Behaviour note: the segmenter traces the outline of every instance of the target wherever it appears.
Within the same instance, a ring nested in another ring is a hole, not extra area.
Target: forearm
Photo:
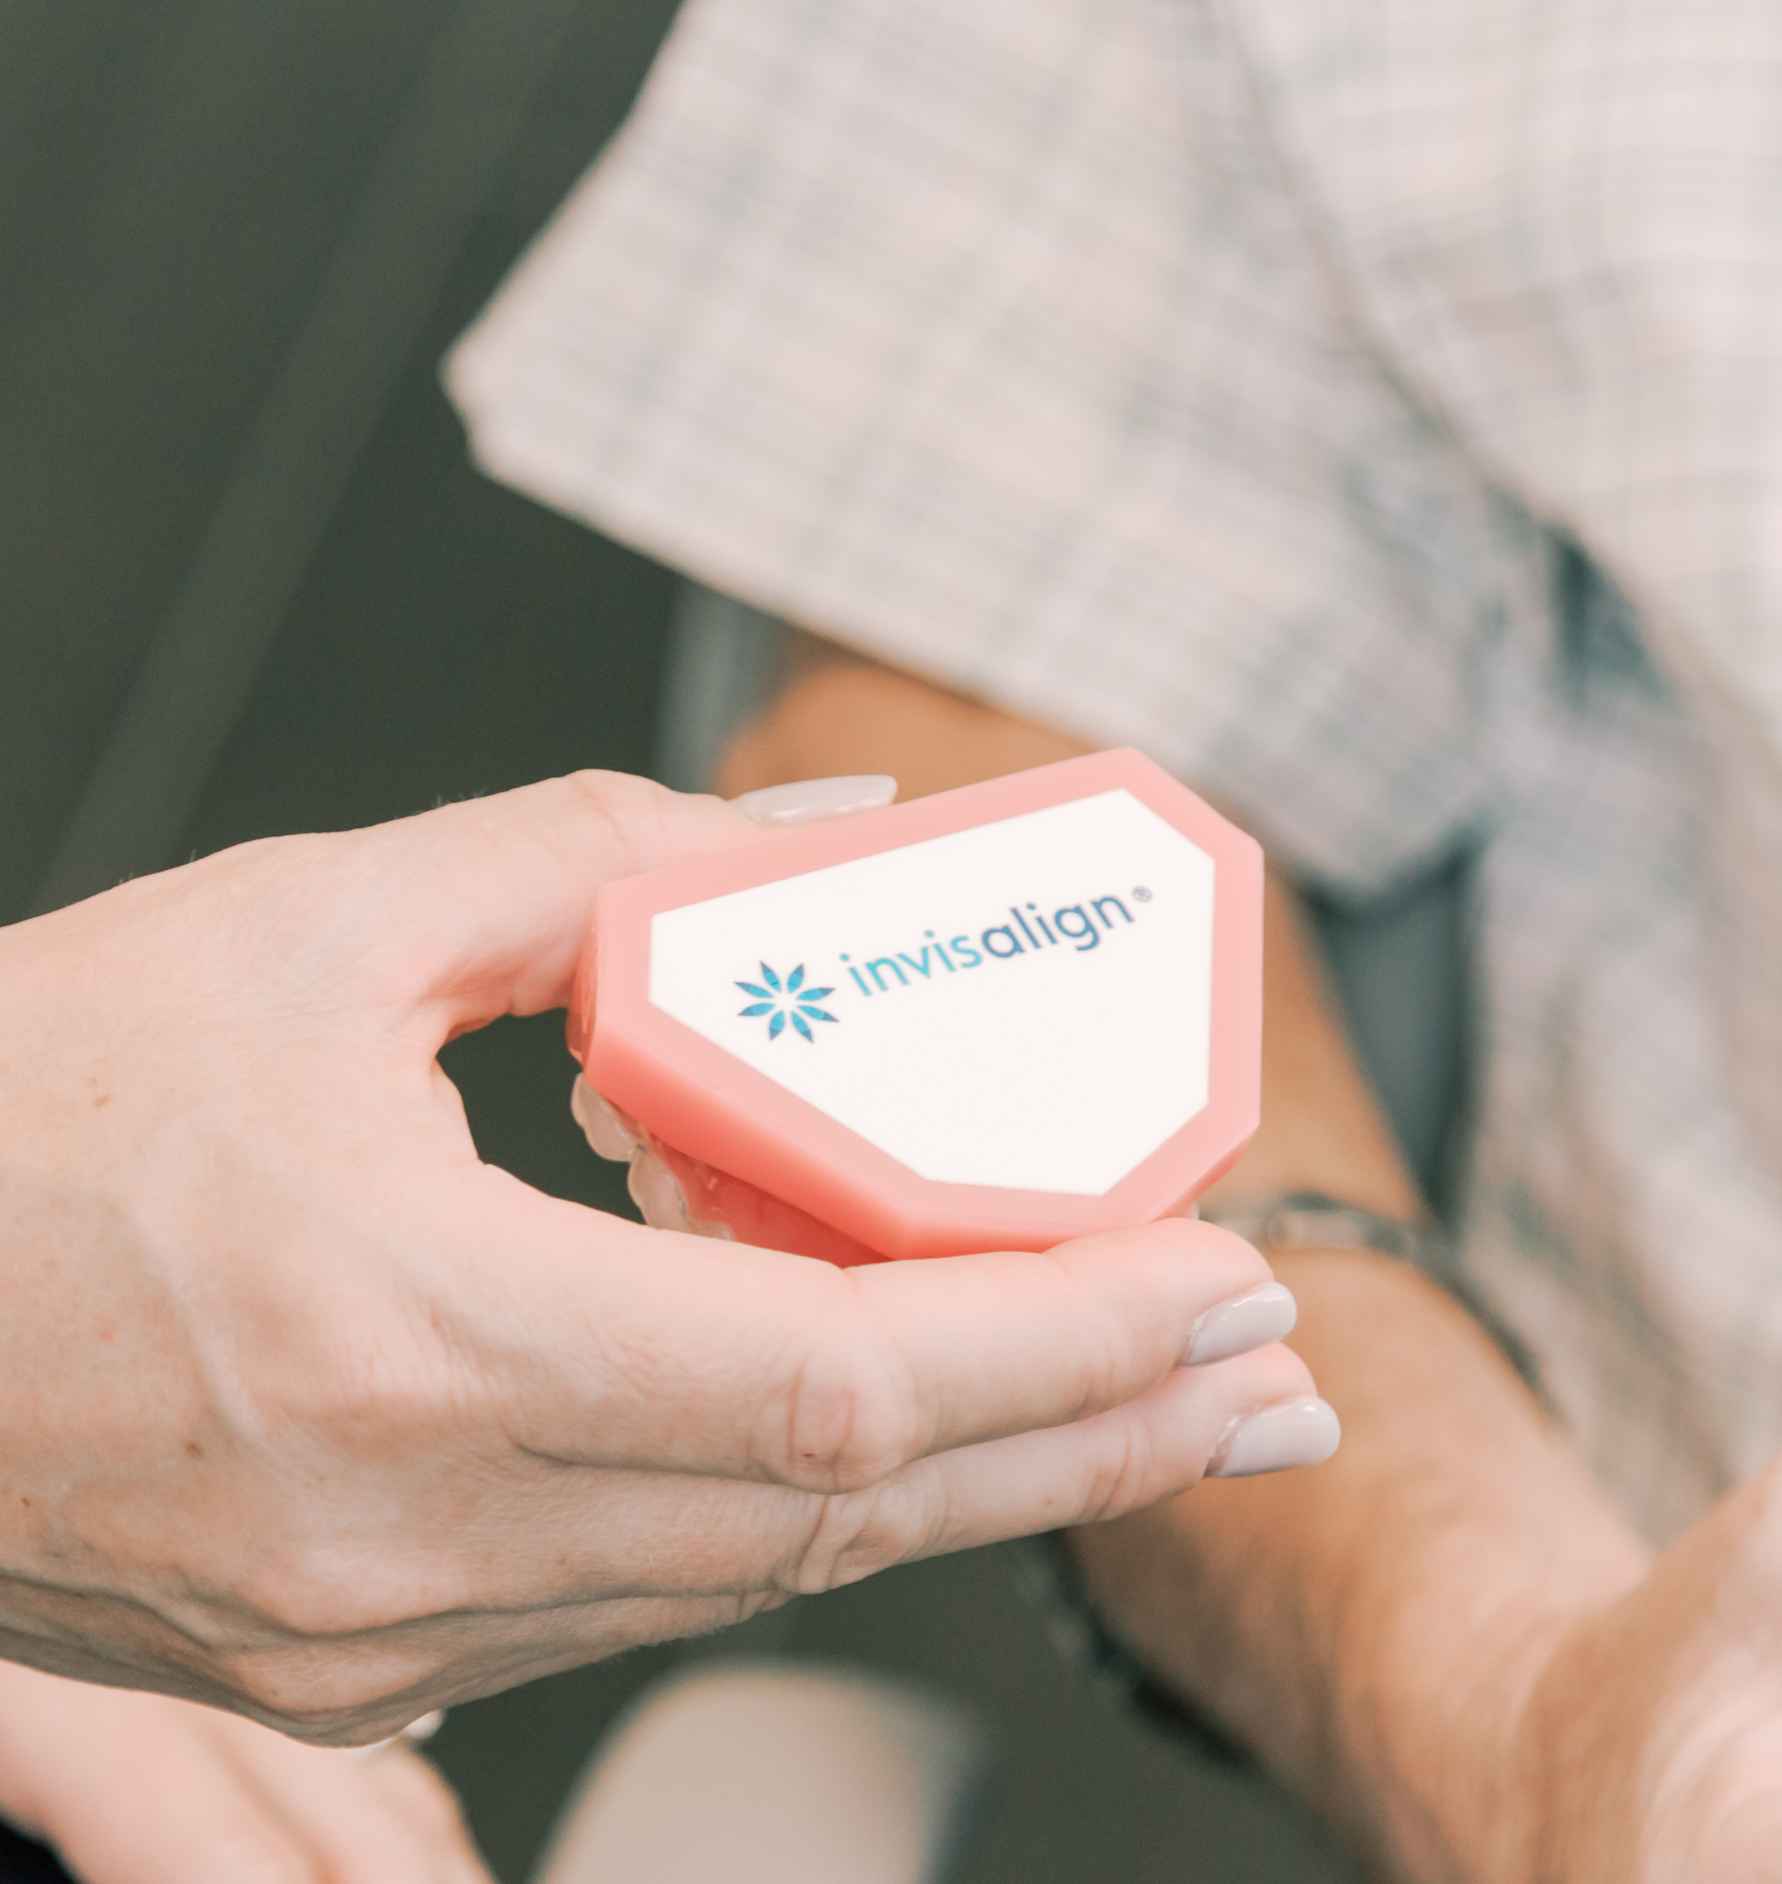
[[[1610,1509],[1527,1388],[1474,1319],[1432,1281],[1381,1256],[1338,1251],[1268,1252],[1301,1307],[1293,1343],[1344,1422],[1344,1446],[1323,1468],[1273,1482],[1214,1483],[1076,1545],[1095,1594],[1133,1648],[1340,1823],[1390,1870],[1420,1884],[1515,1879],[1528,1788],[1516,1762],[1520,1709],[1548,1646],[1571,1621],[1614,1600],[1644,1574],[1649,1556]],[[1419,1194],[1349,1046],[1296,900],[1271,881],[1265,956],[1264,1127],[1213,1197],[1315,1188],[1387,1214],[1419,1215]]]
[[[1344,1450],[1316,1473],[1206,1487],[1080,1544],[1091,1582],[1120,1631],[1163,1672],[1405,1874],[1428,1882],[1489,1876],[1503,1868],[1488,1841],[1514,1838],[1514,1814],[1491,1791],[1515,1787],[1508,1748],[1521,1695],[1548,1633],[1636,1580],[1645,1557],[1559,1443],[1528,1392],[1472,1321],[1429,1282],[1381,1259],[1333,1252],[1279,1256],[1277,1266],[1302,1305],[1297,1345],[1345,1421]],[[1386,1213],[1415,1213],[1419,1199],[1341,1032],[1290,893],[1271,884],[1265,1005],[1265,1126],[1223,1188],[1230,1192],[1319,1187]],[[724,784],[738,790],[790,776],[877,769],[897,774],[909,796],[1072,755],[1079,742],[869,666],[807,667],[731,751]]]
[[[1551,1645],[1569,1624],[1630,1589],[1646,1568],[1646,1555],[1615,1518],[1478,1328],[1429,1282],[1376,1258],[1335,1251],[1277,1255],[1276,1269],[1301,1304],[1295,1346],[1344,1420],[1344,1446],[1327,1466],[1281,1480],[1209,1484],[1076,1544],[1097,1599],[1132,1648],[1337,1821],[1392,1873],[1423,1884],[1522,1879],[1518,1848],[1532,1794],[1519,1767],[1520,1709]]]
[[[719,760],[717,786],[727,796],[796,778],[875,771],[893,773],[906,799],[1074,756],[1089,748],[1066,733],[1008,715],[910,677],[801,638],[785,686],[731,740]]]

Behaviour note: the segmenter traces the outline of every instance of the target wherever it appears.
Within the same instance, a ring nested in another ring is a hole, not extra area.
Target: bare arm
[[[1527,1874],[1532,1788],[1523,1785],[1525,1703],[1558,1638],[1641,1581],[1648,1557],[1606,1505],[1485,1335],[1437,1288],[1402,1266],[1355,1253],[1296,1253],[1276,1264],[1302,1305],[1296,1345],[1345,1421],[1345,1447],[1329,1466],[1285,1479],[1209,1485],[1078,1542],[1093,1587],[1130,1643],[1394,1869],[1420,1880],[1516,1879]],[[873,768],[897,774],[910,796],[1073,754],[1077,742],[883,669],[817,661],[802,666],[778,700],[732,746],[723,785],[737,791],[792,776]],[[1234,1192],[1314,1186],[1386,1212],[1415,1213],[1417,1193],[1344,1038],[1289,891],[1272,885],[1266,982],[1265,1128],[1225,1186]]]

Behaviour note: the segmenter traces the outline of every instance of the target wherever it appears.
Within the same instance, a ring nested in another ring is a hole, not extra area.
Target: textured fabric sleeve
[[[447,382],[488,472],[715,585],[876,657],[1105,743],[1133,743],[1229,803],[1301,870],[1337,890],[1371,890],[1449,845],[1481,809],[1480,705],[1514,522],[1355,335],[1276,161],[1245,70],[1209,8],[1160,0],[983,0],[689,0],[628,128],[546,230],[448,362]]]

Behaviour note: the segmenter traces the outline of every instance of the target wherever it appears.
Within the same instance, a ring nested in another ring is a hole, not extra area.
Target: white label
[[[1075,1195],[1102,1195],[1198,1113],[1207,1101],[1214,868],[1203,850],[1126,791],[1115,790],[678,908],[652,919],[650,994],[654,1005],[930,1180]]]

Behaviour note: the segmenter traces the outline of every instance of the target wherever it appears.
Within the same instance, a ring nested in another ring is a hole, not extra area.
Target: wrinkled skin
[[[921,1555],[1129,1511],[1198,1480],[1236,1418],[1312,1391],[1304,1366],[1278,1344],[1202,1369],[1181,1364],[1200,1316],[1269,1276],[1258,1254],[1214,1229],[1171,1222],[1030,1256],[993,1255],[853,1270],[646,1228],[539,1194],[479,1160],[437,1050],[457,1032],[563,1004],[601,880],[759,835],[734,809],[610,775],[583,775],[366,831],[248,845],[0,933],[0,1246],[9,1279],[0,1368],[0,1655],[50,1671],[198,1699],[319,1743],[367,1743],[429,1709],[654,1640],[705,1630]]]

